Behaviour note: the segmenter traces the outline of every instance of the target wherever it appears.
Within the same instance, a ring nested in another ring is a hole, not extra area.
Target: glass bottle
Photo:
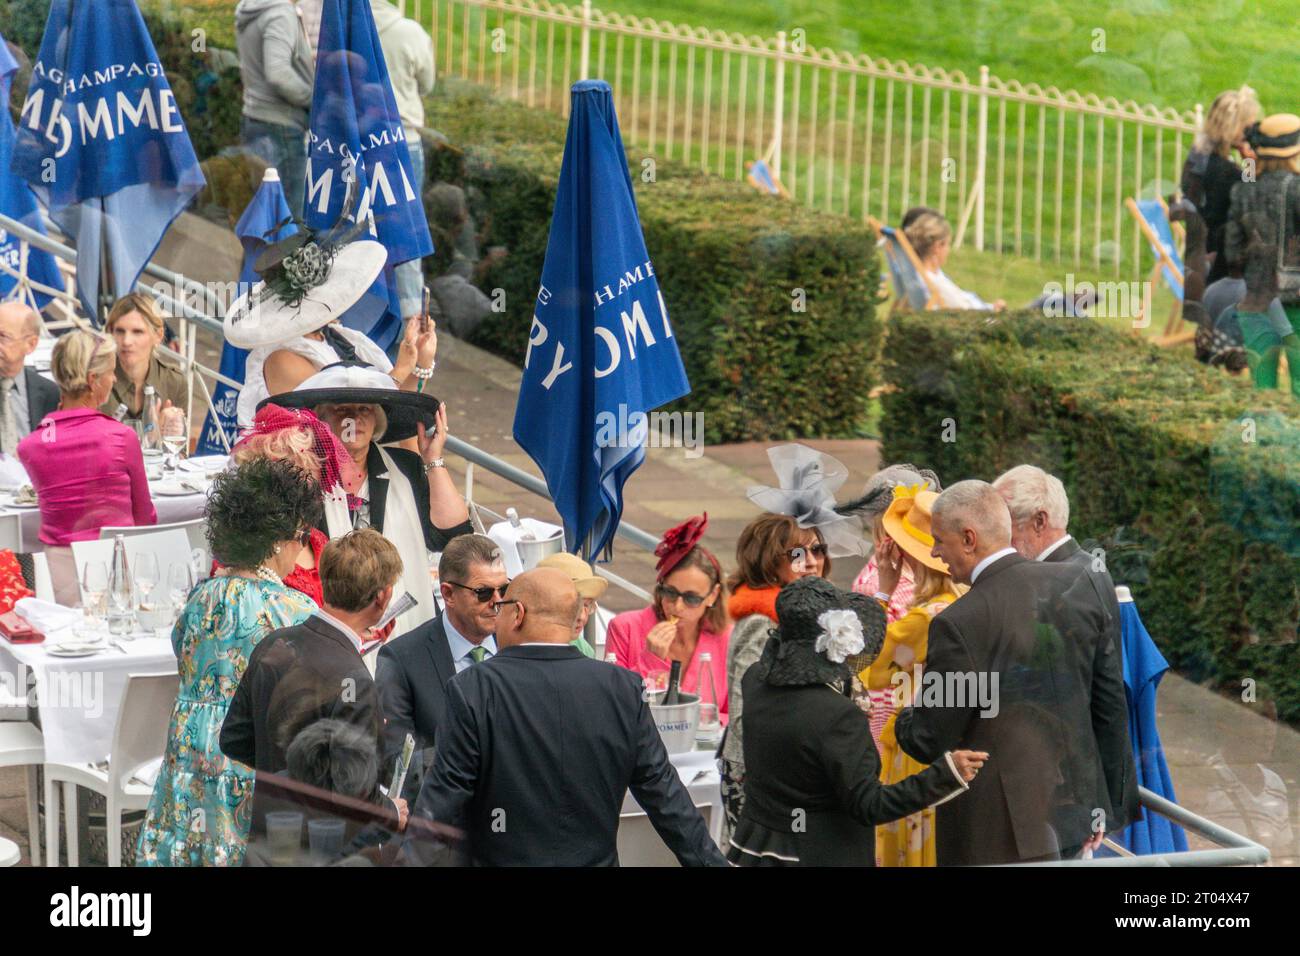
[[[721,730],[719,706],[711,661],[711,654],[703,651],[699,656],[699,678],[698,682],[699,704],[699,715],[696,734],[697,744],[712,746],[720,740]]]
[[[133,630],[134,606],[134,589],[127,558],[124,534],[115,535],[108,585],[109,609],[108,619],[110,633],[118,635],[129,633]]]

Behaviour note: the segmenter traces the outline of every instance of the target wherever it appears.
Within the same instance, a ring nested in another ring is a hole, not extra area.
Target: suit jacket
[[[1093,555],[1071,538],[1046,557],[1045,562],[1071,565],[1084,573],[1099,604],[1105,631],[1099,638],[1092,673],[1091,704],[1093,731],[1105,776],[1105,792],[1112,814],[1105,822],[1106,832],[1116,832],[1141,817],[1135,762],[1129,733],[1127,699],[1123,678],[1121,615],[1112,578],[1103,567],[1094,567]],[[1086,591],[1080,598],[1087,601],[1089,595]],[[1097,806],[1104,805],[1099,795]]]
[[[375,677],[385,723],[384,736],[384,763],[391,768],[402,747],[407,733],[414,735],[419,760],[413,760],[402,795],[412,800],[418,793],[423,774],[432,764],[433,749],[445,706],[445,685],[456,673],[442,615],[385,644],[378,652]]]
[[[447,711],[433,768],[420,791],[414,814],[462,829],[472,861],[485,865],[617,865],[616,836],[622,802],[629,787],[662,838],[683,865],[721,865],[725,862],[670,762],[645,699],[638,674],[587,658],[569,644],[504,647],[496,656],[455,676],[447,686]]]
[[[60,392],[58,386],[45,378],[33,368],[25,367],[24,372],[30,431],[36,431],[44,417],[58,408],[60,397]]]
[[[920,762],[933,763],[947,750],[970,749],[990,752],[990,760],[962,798],[940,805],[936,813],[937,851],[939,865],[982,865],[1058,858],[1087,840],[1095,815],[1113,816],[1105,792],[1105,777],[1093,735],[1090,695],[1099,637],[1104,631],[1091,585],[1070,566],[1027,561],[1018,555],[1007,555],[987,567],[967,594],[939,614],[930,625],[927,661],[917,702],[899,712],[895,727],[901,749]]]
[[[350,794],[377,803],[382,799],[377,787],[393,767],[382,759],[382,717],[377,690],[359,653],[347,636],[314,614],[300,625],[273,631],[256,646],[237,688],[221,730],[220,747],[227,757],[252,767],[261,774],[277,773],[287,768],[286,753],[296,734],[317,720],[336,719],[354,725],[375,741],[376,765],[375,783],[369,794]],[[254,820],[261,820],[254,794]]]

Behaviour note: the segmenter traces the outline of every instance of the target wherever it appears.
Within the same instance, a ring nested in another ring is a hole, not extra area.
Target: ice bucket
[[[664,697],[664,692],[653,693],[650,699],[650,709],[668,754],[689,752],[695,749],[695,737],[699,716],[699,699],[697,695],[679,692],[680,704],[667,706],[657,703]]]

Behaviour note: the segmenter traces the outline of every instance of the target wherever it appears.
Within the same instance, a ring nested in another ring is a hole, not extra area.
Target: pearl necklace
[[[283,580],[275,571],[263,565],[256,568],[256,576],[271,583],[283,586]]]

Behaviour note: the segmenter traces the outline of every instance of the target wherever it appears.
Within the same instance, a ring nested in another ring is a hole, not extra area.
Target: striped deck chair
[[[920,261],[903,231],[884,225],[873,217],[868,217],[867,222],[875,232],[882,247],[895,292],[894,310],[909,309],[913,311],[923,311],[937,306],[939,299],[938,291],[922,269]]]
[[[1155,255],[1156,262],[1147,280],[1154,284],[1162,277],[1175,298],[1160,344],[1169,345],[1182,341],[1189,341],[1195,334],[1195,330],[1185,335],[1176,335],[1184,292],[1184,266],[1178,240],[1185,234],[1180,224],[1171,223],[1165,201],[1159,197],[1148,200],[1137,200],[1126,198],[1125,203]]]
[[[784,186],[772,171],[766,160],[762,159],[746,163],[746,179],[749,184],[761,192],[782,198],[789,199],[789,194]]]

